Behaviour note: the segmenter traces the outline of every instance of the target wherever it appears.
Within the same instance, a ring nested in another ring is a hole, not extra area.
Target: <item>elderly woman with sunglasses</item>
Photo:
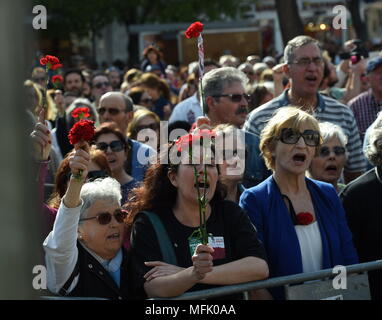
[[[314,157],[308,170],[308,176],[316,180],[327,182],[332,184],[339,194],[345,186],[344,184],[338,182],[342,174],[345,163],[347,159],[347,154],[346,150],[347,138],[339,126],[326,122],[319,124],[321,134],[323,141],[319,149],[318,155]]]
[[[98,297],[110,299],[128,299],[130,286],[127,280],[127,254],[122,246],[124,230],[124,220],[126,216],[120,207],[121,195],[120,186],[117,181],[111,178],[99,179],[84,184],[88,171],[90,159],[88,151],[89,147],[86,142],[75,144],[76,151],[71,157],[70,161],[71,177],[65,194],[59,208],[52,232],[47,237],[43,245],[46,253],[47,281],[49,290],[54,293],[66,296],[91,297]],[[82,170],[82,178],[74,177],[78,170]]]
[[[341,265],[355,264],[358,260],[356,252],[352,242],[352,236],[347,225],[344,210],[333,186],[327,183],[313,180],[305,176],[305,172],[309,167],[313,158],[319,149],[321,140],[318,122],[315,118],[300,109],[292,107],[285,107],[278,110],[261,133],[260,148],[267,166],[273,173],[269,178],[260,184],[243,192],[240,201],[240,205],[248,214],[258,231],[259,237],[264,243],[269,263],[270,277],[275,277],[315,271]],[[269,290],[275,299],[283,299],[284,295],[281,287]]]

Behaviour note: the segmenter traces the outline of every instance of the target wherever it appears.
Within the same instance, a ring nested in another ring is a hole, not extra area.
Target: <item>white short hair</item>
[[[83,202],[80,212],[80,219],[85,218],[87,210],[94,202],[99,200],[113,204],[121,205],[122,194],[121,193],[121,186],[119,182],[113,178],[109,177],[101,178],[84,184],[81,190],[80,196]]]

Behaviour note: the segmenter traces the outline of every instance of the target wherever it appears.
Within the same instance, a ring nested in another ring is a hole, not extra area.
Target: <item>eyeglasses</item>
[[[103,178],[108,176],[108,174],[103,170],[96,170],[92,171],[89,171],[87,177],[87,181],[93,181],[98,178]]]
[[[226,97],[230,98],[232,102],[241,102],[241,101],[243,97],[245,98],[247,102],[250,101],[250,95],[246,94],[223,94],[219,95],[214,95],[213,97],[217,98],[220,97]]]
[[[110,146],[110,149],[114,152],[119,152],[123,150],[125,145],[124,144],[121,140],[116,140],[114,141],[113,141],[109,144],[102,142],[96,143],[96,148],[102,151],[106,152],[109,146]]]
[[[110,223],[112,219],[112,214],[108,213],[110,212],[104,212],[106,213],[101,213],[93,217],[80,219],[79,221],[84,221],[93,219],[97,219],[98,223],[101,225],[106,225]],[[113,215],[117,222],[119,223],[123,223],[127,215],[127,212],[123,210],[119,209],[116,209]]]
[[[329,156],[332,151],[333,151],[336,156],[341,156],[345,154],[346,150],[345,148],[340,146],[336,146],[331,149],[328,147],[325,146],[320,148],[319,155],[321,157],[325,157]]]
[[[323,63],[323,58],[321,57],[317,57],[313,58],[302,58],[298,60],[292,62],[292,64],[296,64],[302,67],[308,67],[312,62],[318,67],[322,65]]]
[[[306,130],[302,133],[298,132],[291,128],[284,128],[281,132],[280,138],[279,138],[283,143],[288,144],[295,144],[299,141],[300,137],[303,137],[304,141],[307,146],[317,147],[319,145],[320,141],[320,135],[318,131],[312,130]]]
[[[94,88],[95,87],[98,89],[102,88],[103,86],[106,87],[110,86],[110,82],[101,82],[94,84]]]
[[[117,108],[108,108],[100,107],[102,108],[98,108],[97,110],[99,114],[100,115],[102,116],[106,111],[111,115],[117,115],[123,110],[121,110]]]
[[[140,132],[138,131],[145,129],[150,129],[154,130],[154,131],[158,129],[158,124],[156,123],[150,123],[152,124],[145,125],[141,125],[136,127],[135,130],[136,132]]]

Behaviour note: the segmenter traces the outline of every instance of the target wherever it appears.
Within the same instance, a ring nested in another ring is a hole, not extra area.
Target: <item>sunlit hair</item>
[[[55,178],[55,187],[53,193],[48,201],[48,206],[58,209],[62,198],[65,194],[70,177],[71,170],[69,165],[70,157],[76,152],[73,150],[69,153],[68,153],[61,163],[57,170]],[[100,169],[106,172],[110,177],[112,174],[111,170],[104,152],[95,148],[95,146],[91,146],[89,151],[91,160],[100,167]]]
[[[281,134],[282,129],[287,128],[291,128],[299,131],[302,126],[307,126],[311,129],[320,132],[318,121],[313,116],[302,110],[296,107],[291,106],[289,107],[283,107],[277,110],[275,114],[271,118],[261,133],[260,138],[260,143],[259,147],[264,159],[266,165],[268,169],[273,170],[275,169],[275,159],[272,153]],[[317,155],[319,146],[315,148]]]
[[[29,107],[32,112],[33,112],[36,116],[42,105],[43,94],[42,93],[41,86],[37,84],[30,80],[26,80],[24,83],[24,87],[26,96],[27,96],[27,100],[30,105]]]
[[[365,154],[368,159],[374,166],[378,166],[382,165],[382,113],[381,111],[378,115],[377,119],[373,122],[369,131],[368,136],[367,146],[365,150]]]
[[[320,42],[315,39],[311,37],[303,35],[294,38],[290,40],[284,50],[284,61],[288,64],[292,64],[295,58],[294,51],[299,48],[301,47],[312,43],[316,45],[321,51]]]
[[[152,73],[144,73],[140,78],[138,82],[137,81],[137,85],[141,85],[148,88],[158,90],[162,96],[168,100],[170,100],[170,90],[169,86],[166,81],[166,80],[162,79],[156,75]]]
[[[135,141],[137,138],[138,131],[137,133],[136,128],[138,126],[140,121],[144,119],[146,117],[150,117],[155,120],[155,121],[158,125],[159,129],[160,119],[157,114],[149,110],[145,109],[139,109],[134,112],[134,114],[133,118],[130,122],[127,129],[127,136]]]
[[[121,186],[118,181],[110,177],[101,178],[84,184],[81,190],[80,197],[83,202],[80,212],[80,219],[86,218],[87,210],[89,207],[97,201],[101,201],[113,205],[117,204],[119,207],[121,204],[122,195],[121,192]]]

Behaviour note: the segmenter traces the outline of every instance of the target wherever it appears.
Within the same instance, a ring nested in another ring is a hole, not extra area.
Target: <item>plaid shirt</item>
[[[349,140],[346,146],[349,156],[344,168],[348,172],[365,172],[366,170],[367,163],[362,151],[362,145],[353,112],[346,106],[333,99],[317,93],[318,103],[313,115],[319,122],[329,122],[340,126]],[[288,88],[279,96],[252,111],[249,115],[243,127],[244,130],[251,132],[260,137],[261,132],[271,117],[279,108],[290,105],[288,97]]]
[[[382,111],[382,101],[377,101],[373,95],[370,88],[368,91],[357,96],[351,100],[348,104],[354,114],[356,121],[362,140],[364,139],[365,133],[367,129],[376,119],[379,112]]]

